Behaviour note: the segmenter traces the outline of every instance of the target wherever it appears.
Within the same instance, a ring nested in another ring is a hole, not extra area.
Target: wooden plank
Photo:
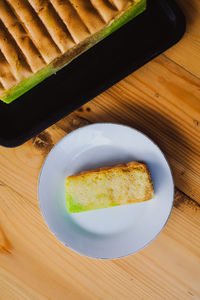
[[[89,259],[76,254],[61,244],[48,230],[41,215],[36,197],[33,205],[31,199],[23,197],[6,185],[0,185],[1,208],[0,215],[1,224],[0,253],[0,299],[38,299],[64,299],[131,299],[186,299],[198,299],[200,295],[200,288],[199,284],[200,268],[199,246],[200,240],[200,207],[177,191],[175,206],[170,220],[166,228],[150,246],[139,253],[130,257],[114,261],[108,261]]]
[[[168,57],[195,75],[200,77],[200,69],[199,65],[200,57],[200,0],[176,0],[182,9],[182,10],[186,17],[187,25],[186,33],[184,37],[178,44],[167,51],[166,54]]]

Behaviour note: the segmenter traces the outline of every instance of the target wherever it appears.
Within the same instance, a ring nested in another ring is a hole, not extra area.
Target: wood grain
[[[113,87],[23,145],[13,149],[0,148],[0,300],[60,300],[64,299],[81,300],[100,299],[104,300],[173,299],[200,299],[200,189],[200,35],[200,2],[196,0],[177,0],[183,9],[188,21],[187,32],[183,39],[178,44]],[[39,209],[37,195],[37,186],[40,169],[48,153],[59,140],[74,129],[94,122],[115,122],[129,125],[140,130],[152,138],[161,148],[167,156],[173,171],[176,188],[177,186],[173,211],[169,221],[164,230],[155,241],[146,248],[135,255],[115,261],[94,260],[80,256],[63,246],[50,232],[44,222]]]
[[[200,61],[200,17],[199,19],[200,11],[200,0],[176,0],[182,9],[186,17],[187,22],[187,26],[186,33],[183,39],[174,47],[173,47],[166,52],[166,55],[176,63],[182,66],[189,71],[195,75],[195,76],[200,77],[200,70],[198,62]]]

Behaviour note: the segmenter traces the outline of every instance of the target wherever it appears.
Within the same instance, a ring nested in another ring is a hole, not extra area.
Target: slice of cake
[[[130,163],[113,167],[100,168],[100,169],[82,173],[78,175],[71,176],[66,178],[66,201],[68,210],[70,213],[74,213],[109,207],[131,203],[146,201],[152,199],[154,194],[153,187],[150,174],[146,165],[135,162],[130,162]]]
[[[46,78],[59,70],[70,62],[79,55],[132,19],[145,10],[146,6],[146,0],[41,0],[0,0],[0,99],[7,103],[11,102]],[[130,42],[134,42],[133,37],[130,37]]]

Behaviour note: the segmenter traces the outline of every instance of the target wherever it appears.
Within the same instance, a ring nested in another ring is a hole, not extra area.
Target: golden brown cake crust
[[[69,176],[68,178],[73,178],[81,175],[85,175],[93,173],[99,173],[111,170],[124,169],[124,170],[126,169],[127,170],[131,168],[140,169],[145,171],[147,170],[148,172],[148,169],[145,164],[144,164],[134,161],[131,162],[122,164],[119,164],[115,166],[106,166],[94,169],[87,171],[82,171],[81,173]]]

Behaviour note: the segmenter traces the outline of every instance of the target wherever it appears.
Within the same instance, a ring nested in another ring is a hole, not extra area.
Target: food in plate
[[[66,180],[66,198],[67,208],[70,213],[74,213],[109,207],[145,201],[152,199],[154,194],[153,187],[150,174],[146,165],[138,162],[129,162],[131,163],[119,165],[114,167],[107,167],[96,170],[84,172],[80,174],[67,177]]]
[[[11,102],[66,65],[82,53],[110,34],[145,10],[146,6],[146,0],[41,0],[0,0],[0,99],[6,103]],[[134,42],[133,37],[129,37],[131,41]]]

